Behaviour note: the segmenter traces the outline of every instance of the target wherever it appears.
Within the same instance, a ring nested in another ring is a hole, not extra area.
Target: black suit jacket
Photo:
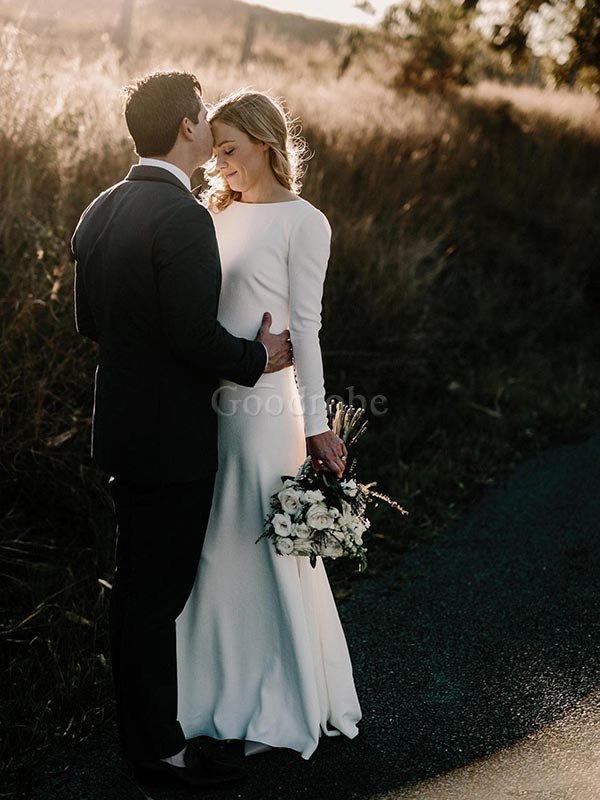
[[[221,268],[214,226],[209,213],[174,175],[163,168],[133,165],[125,179],[102,192],[83,212],[70,243],[75,260],[75,323],[77,332],[98,342],[98,363],[95,376],[91,453],[93,463],[110,474],[141,483],[168,483],[192,481],[218,469],[217,416],[211,401],[220,377],[252,387],[265,369],[266,353],[262,343],[233,336],[217,322]]]

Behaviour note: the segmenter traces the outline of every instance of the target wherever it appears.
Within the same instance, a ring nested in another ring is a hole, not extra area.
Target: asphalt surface
[[[436,777],[402,789],[395,789],[388,794],[378,795],[378,800],[516,800],[598,800],[600,793],[600,692],[595,692],[570,709],[566,715],[510,746],[496,751],[491,755]]]
[[[487,487],[480,500],[437,539],[415,546],[387,576],[367,577],[339,607],[352,659],[357,690],[363,713],[357,738],[323,736],[315,754],[306,762],[294,751],[282,749],[245,758],[249,777],[234,790],[190,793],[173,790],[147,790],[147,796],[157,800],[196,797],[257,800],[294,800],[298,798],[345,800],[402,796],[408,787],[489,756],[564,717],[600,687],[600,423],[581,441],[554,447],[519,464],[509,478]],[[105,730],[79,751],[46,765],[46,775],[33,795],[33,800],[133,800],[144,797],[129,780],[126,766],[117,753],[115,730]],[[426,800],[431,796],[425,788],[409,796]],[[573,723],[569,735],[577,743],[577,723]],[[535,797],[555,798],[542,787]]]

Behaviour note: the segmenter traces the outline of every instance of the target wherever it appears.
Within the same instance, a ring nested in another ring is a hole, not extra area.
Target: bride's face
[[[232,190],[242,192],[247,191],[265,178],[265,173],[270,170],[268,155],[269,146],[265,143],[254,141],[244,132],[219,120],[215,120],[211,124],[214,141],[213,153],[217,156],[217,167]]]

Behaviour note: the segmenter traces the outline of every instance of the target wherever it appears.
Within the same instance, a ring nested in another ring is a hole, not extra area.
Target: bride
[[[276,100],[262,92],[240,91],[219,102],[210,113],[215,155],[207,167],[208,188],[202,198],[213,219],[220,251],[223,277],[218,319],[232,334],[252,338],[264,308],[271,308],[273,330],[289,328],[294,354],[294,367],[261,376],[253,388],[221,380],[212,402],[218,414],[219,462],[210,517],[194,586],[177,623],[178,717],[187,739],[200,735],[243,741],[246,756],[276,747],[291,748],[308,760],[317,748],[321,734],[355,737],[362,714],[354,684],[349,652],[322,558],[312,568],[307,557],[279,555],[266,537],[258,541],[271,495],[281,487],[281,475],[293,475],[309,452],[314,465],[342,475],[346,451],[343,441],[328,428],[319,337],[323,283],[329,255],[331,231],[325,214],[297,194],[305,144],[292,130],[290,119]]]

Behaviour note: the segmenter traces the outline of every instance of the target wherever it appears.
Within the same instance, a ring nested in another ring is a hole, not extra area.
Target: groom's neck
[[[173,165],[184,171],[190,178],[196,167],[196,165],[191,157],[184,153],[180,152],[176,152],[175,148],[171,152],[163,156],[157,156],[157,158]]]

